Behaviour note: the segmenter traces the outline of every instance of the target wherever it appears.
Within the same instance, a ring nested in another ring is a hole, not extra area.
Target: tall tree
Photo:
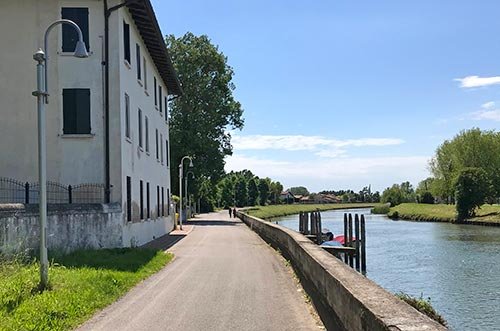
[[[294,195],[309,195],[309,192],[306,187],[300,186],[296,187],[292,187],[287,190],[292,193]]]
[[[197,36],[189,32],[177,39],[174,35],[166,35],[166,43],[183,89],[183,96],[170,101],[170,117],[169,121],[172,166],[171,170],[172,182],[172,189],[175,193],[178,188],[178,164],[184,155],[194,156],[195,170],[196,175],[208,177],[214,185],[224,173],[224,157],[232,154],[230,129],[242,129],[244,122],[242,117],[243,111],[240,104],[234,99],[233,94],[235,86],[232,80],[234,72],[227,62],[227,58],[210,40],[206,35]]]
[[[236,206],[239,207],[243,207],[247,205],[248,205],[248,190],[247,183],[246,179],[242,176],[240,176],[237,181],[236,183],[235,192],[235,198]]]
[[[248,189],[248,204],[249,206],[253,206],[257,204],[259,197],[259,192],[258,187],[256,181],[258,181],[258,178],[250,178],[247,185]]]
[[[266,204],[269,196],[270,190],[270,185],[269,185],[271,181],[269,178],[261,178],[260,177],[258,186],[259,194],[259,204],[263,206]]]

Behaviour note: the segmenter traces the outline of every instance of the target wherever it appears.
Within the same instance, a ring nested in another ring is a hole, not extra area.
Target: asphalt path
[[[175,260],[159,272],[135,287],[121,299],[97,314],[78,330],[149,330],[188,330],[317,330],[321,329],[291,271],[283,259],[258,236],[240,221],[229,217],[227,211],[201,215],[196,219],[192,232],[168,250],[175,254]]]

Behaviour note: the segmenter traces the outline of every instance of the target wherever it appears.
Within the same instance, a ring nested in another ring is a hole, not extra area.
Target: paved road
[[[197,220],[193,231],[170,249],[176,256],[173,262],[158,273],[137,286],[120,300],[104,310],[82,326],[81,330],[149,330],[188,330],[318,330],[319,328],[295,281],[289,268],[285,266],[284,260],[261,239],[245,225],[238,220],[228,218],[227,212],[200,215],[204,218]]]

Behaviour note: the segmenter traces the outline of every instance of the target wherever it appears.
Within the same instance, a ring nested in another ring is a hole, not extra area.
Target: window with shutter
[[[90,111],[90,89],[63,89],[63,134],[91,134]]]
[[[141,63],[141,58],[140,47],[137,43],[136,45],[136,58],[137,74],[137,78],[138,80],[142,80]]]
[[[162,113],[162,108],[163,110],[162,103],[162,87],[161,85],[158,87],[159,91],[159,109],[161,115]]]
[[[61,17],[64,19],[68,19],[76,23],[80,28],[82,32],[84,41],[88,52],[90,50],[89,35],[89,12],[88,8],[64,7],[61,11]],[[78,34],[74,28],[66,24],[62,24],[62,52],[74,52],[78,38]]]

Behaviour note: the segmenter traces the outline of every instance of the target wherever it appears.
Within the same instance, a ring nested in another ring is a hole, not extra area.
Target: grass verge
[[[263,219],[269,219],[282,216],[297,214],[300,212],[307,212],[320,210],[320,211],[340,209],[357,208],[370,208],[380,204],[374,203],[346,203],[344,204],[302,204],[280,205],[258,206],[247,209],[246,212],[250,215]]]
[[[388,216],[392,218],[396,218],[423,221],[448,222],[456,222],[456,210],[454,205],[436,204],[403,203],[390,209]],[[483,205],[477,212],[475,217],[469,220],[471,222],[500,223],[500,205]]]
[[[0,330],[66,330],[74,328],[89,318],[98,310],[103,308],[113,302],[140,281],[157,272],[173,259],[172,254],[161,251],[133,248],[78,251],[68,255],[53,258],[49,269],[50,289],[41,293],[37,290],[39,279],[39,270],[37,262],[8,261],[4,260],[0,265]]]

